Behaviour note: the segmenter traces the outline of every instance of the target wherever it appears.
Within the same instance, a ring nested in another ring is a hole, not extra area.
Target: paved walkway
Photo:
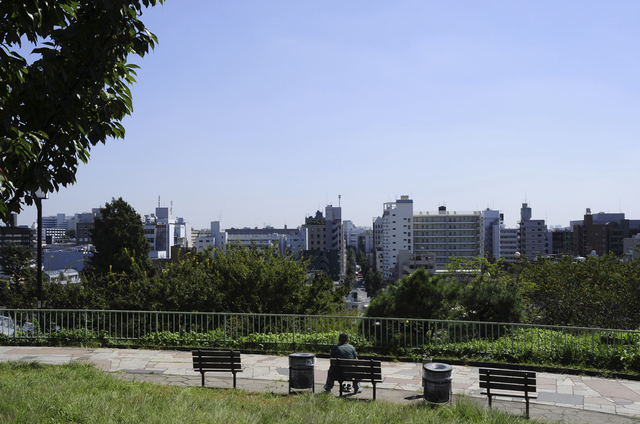
[[[640,382],[583,376],[537,373],[538,399],[531,402],[531,419],[547,422],[582,423],[640,423],[636,417],[640,417]],[[114,372],[116,376],[132,380],[184,386],[201,386],[201,375],[193,371],[191,353],[181,351],[66,348],[34,347],[0,347],[0,361],[26,360],[52,364],[61,364],[76,360],[91,362],[102,370]],[[237,374],[237,387],[250,391],[288,392],[288,356],[242,354],[243,373]],[[377,399],[405,403],[422,401],[422,364],[399,362],[382,362],[384,382],[377,385]],[[478,371],[477,367],[453,366],[452,384],[453,392],[467,395],[479,403],[487,404],[486,396],[479,396]],[[320,393],[329,367],[329,359],[318,358],[314,369],[316,393]],[[207,373],[205,384],[209,387],[232,387],[232,374]],[[524,414],[524,401],[514,399],[494,400],[494,406],[516,414]],[[363,384],[365,391],[354,398],[371,399],[371,390],[366,390],[367,384]],[[338,388],[334,387],[333,393],[337,396]]]

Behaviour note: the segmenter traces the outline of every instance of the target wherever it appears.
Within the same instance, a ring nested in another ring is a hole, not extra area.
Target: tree
[[[460,286],[459,298],[458,300],[460,308],[458,317],[467,320],[497,322],[522,322],[525,317],[525,307],[521,287],[518,280],[520,269],[515,273],[510,268],[508,263],[502,259],[492,263],[485,258],[478,257],[476,258],[455,258],[447,267],[447,274],[450,280],[455,280]]]
[[[262,249],[255,246],[245,247],[239,244],[230,244],[225,251],[217,251],[211,270],[219,283],[218,289],[224,294],[216,310],[223,311],[251,313],[320,314],[328,312],[338,303],[342,303],[345,292],[340,290],[334,291],[331,279],[324,275],[317,275],[310,282],[307,277],[308,261],[298,261],[293,253],[279,254],[274,245],[267,249]]]
[[[640,260],[622,262],[616,255],[611,254],[598,257],[590,256],[582,260],[576,260],[568,255],[559,260],[540,258],[525,269],[524,274],[526,281],[526,293],[529,298],[534,322],[543,324],[609,328],[636,329],[640,326]]]
[[[6,244],[0,247],[0,268],[3,274],[9,277],[8,281],[0,282],[0,304],[11,308],[30,307],[34,306],[29,301],[31,295],[35,295],[36,269],[35,271],[33,253],[30,249],[22,246],[11,244]]]
[[[347,287],[351,289],[355,288],[356,272],[356,258],[355,247],[351,246],[346,249],[346,272],[344,284]]]
[[[367,316],[374,317],[391,317],[437,319],[445,319],[449,317],[452,309],[456,304],[459,289],[458,285],[439,276],[430,276],[424,269],[420,268],[392,285],[388,286],[387,291],[372,300],[366,312]]]
[[[93,255],[88,261],[86,273],[93,274],[123,273],[133,277],[134,272],[148,274],[153,271],[149,259],[150,245],[145,237],[141,218],[131,206],[120,197],[107,204],[100,211],[100,216],[96,216],[94,220],[94,227],[90,232],[95,251]]]
[[[130,53],[143,57],[158,41],[139,19],[143,7],[154,6],[164,0],[13,0],[0,2],[0,170],[0,218],[7,222],[11,212],[20,212],[23,203],[31,205],[38,188],[49,193],[74,182],[79,162],[87,163],[91,147],[111,137],[123,138],[125,133],[121,120],[132,112],[132,99],[128,85],[135,82],[135,65],[126,62]],[[15,48],[22,48],[23,43],[33,45],[29,63]]]

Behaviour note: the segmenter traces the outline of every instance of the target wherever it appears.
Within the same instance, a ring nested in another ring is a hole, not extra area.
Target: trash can
[[[309,353],[294,353],[289,355],[289,393],[291,393],[293,389],[312,389],[313,393],[315,393],[315,387],[314,368],[316,360],[315,354]]]
[[[426,401],[434,403],[445,403],[450,401],[452,374],[452,368],[449,364],[435,363],[427,363],[423,365],[423,374],[424,396]]]

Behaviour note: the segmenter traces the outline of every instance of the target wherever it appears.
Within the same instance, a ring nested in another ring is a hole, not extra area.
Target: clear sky
[[[76,183],[43,201],[43,215],[89,211],[121,196],[142,215],[154,212],[160,195],[162,206],[173,204],[173,217],[183,217],[196,228],[207,228],[212,220],[221,220],[222,227],[300,226],[306,217],[341,199],[343,218],[365,227],[382,212],[382,204],[407,193],[414,201],[414,211],[433,211],[443,204],[450,210],[470,211],[491,208],[504,212],[507,226],[514,227],[525,199],[533,209],[533,219],[547,219],[547,224],[567,226],[570,220],[581,219],[588,206],[595,212],[625,212],[627,218],[640,220],[640,1],[576,1],[258,1],[166,0],[166,5],[143,11],[142,21],[160,38],[156,50],[139,63],[138,82],[133,88],[134,114],[125,120],[126,138],[93,148],[89,163],[80,167]],[[37,213],[32,205],[19,216],[19,224],[32,224]]]

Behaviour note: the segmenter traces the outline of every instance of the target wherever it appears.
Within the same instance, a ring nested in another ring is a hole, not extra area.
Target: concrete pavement
[[[546,373],[538,372],[537,376],[538,400],[531,400],[531,419],[547,422],[580,423],[640,423],[640,382],[634,381]],[[101,370],[113,372],[118,378],[182,386],[201,386],[200,374],[193,371],[191,351],[178,351],[35,347],[12,347],[0,346],[0,361],[23,360],[52,364],[63,364],[72,361],[89,361]],[[288,393],[288,356],[242,354],[243,373],[237,374],[237,388],[249,391],[267,391],[278,393]],[[404,403],[423,401],[422,364],[401,362],[382,362],[384,382],[377,384],[377,400]],[[465,394],[483,405],[487,404],[486,396],[480,396],[477,367],[453,366],[452,387],[454,394]],[[206,386],[219,388],[232,387],[232,377],[230,373],[206,373]],[[496,398],[493,406],[517,414],[524,414],[524,401],[518,399]],[[316,393],[320,393],[329,367],[329,359],[318,358],[314,368]],[[364,382],[365,391],[353,398],[372,399],[372,394]],[[334,387],[333,394],[338,395],[338,388]]]

